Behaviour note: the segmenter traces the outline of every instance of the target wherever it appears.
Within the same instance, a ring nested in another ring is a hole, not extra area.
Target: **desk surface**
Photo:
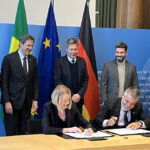
[[[65,139],[61,137],[54,135],[48,135],[37,134],[33,135],[16,136],[4,137],[0,137],[0,150],[72,150],[70,149],[79,150],[105,150],[150,150],[150,137],[143,137],[140,135],[120,136],[116,136],[108,138],[108,140],[96,141],[91,141],[84,139]]]

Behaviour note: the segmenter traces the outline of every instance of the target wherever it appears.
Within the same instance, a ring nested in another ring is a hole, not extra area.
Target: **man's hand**
[[[80,101],[81,97],[79,94],[75,94],[72,96],[72,100],[76,103],[78,103]]]
[[[33,101],[31,111],[32,109],[32,113],[36,114],[37,112],[38,106],[38,102],[37,101]]]
[[[115,124],[118,119],[117,117],[112,117],[107,121],[106,125],[109,126],[113,126]]]
[[[8,103],[5,103],[5,112],[12,115],[13,114],[13,110],[12,105],[10,102],[6,102]]]
[[[141,128],[142,124],[141,122],[132,122],[134,123],[130,123],[126,128],[132,129],[135,130]]]

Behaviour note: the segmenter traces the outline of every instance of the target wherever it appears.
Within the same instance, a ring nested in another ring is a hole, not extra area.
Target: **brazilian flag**
[[[19,40],[22,35],[28,34],[28,27],[27,23],[26,14],[24,3],[24,0],[19,0],[18,5],[16,16],[15,21],[14,29],[11,42],[10,49],[9,53],[15,52],[19,47]]]

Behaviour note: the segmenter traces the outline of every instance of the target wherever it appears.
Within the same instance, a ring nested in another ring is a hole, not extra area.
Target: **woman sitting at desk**
[[[88,128],[84,130],[85,134],[91,135],[93,132],[93,131],[90,127],[89,123],[84,119],[78,110],[75,103],[71,101],[71,93],[69,89],[66,86],[62,85],[58,85],[54,90],[51,96],[51,101],[47,103],[44,105],[44,109],[42,121],[43,131],[46,134],[57,134],[61,133],[70,132],[82,133],[81,129],[77,127],[81,126],[84,128]]]

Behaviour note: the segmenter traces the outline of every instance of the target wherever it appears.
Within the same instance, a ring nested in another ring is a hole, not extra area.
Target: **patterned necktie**
[[[23,67],[25,75],[27,75],[27,66],[26,59],[28,58],[24,57],[23,60]]]
[[[128,116],[127,115],[128,111],[124,111],[124,125],[127,126],[129,122],[128,121]]]

